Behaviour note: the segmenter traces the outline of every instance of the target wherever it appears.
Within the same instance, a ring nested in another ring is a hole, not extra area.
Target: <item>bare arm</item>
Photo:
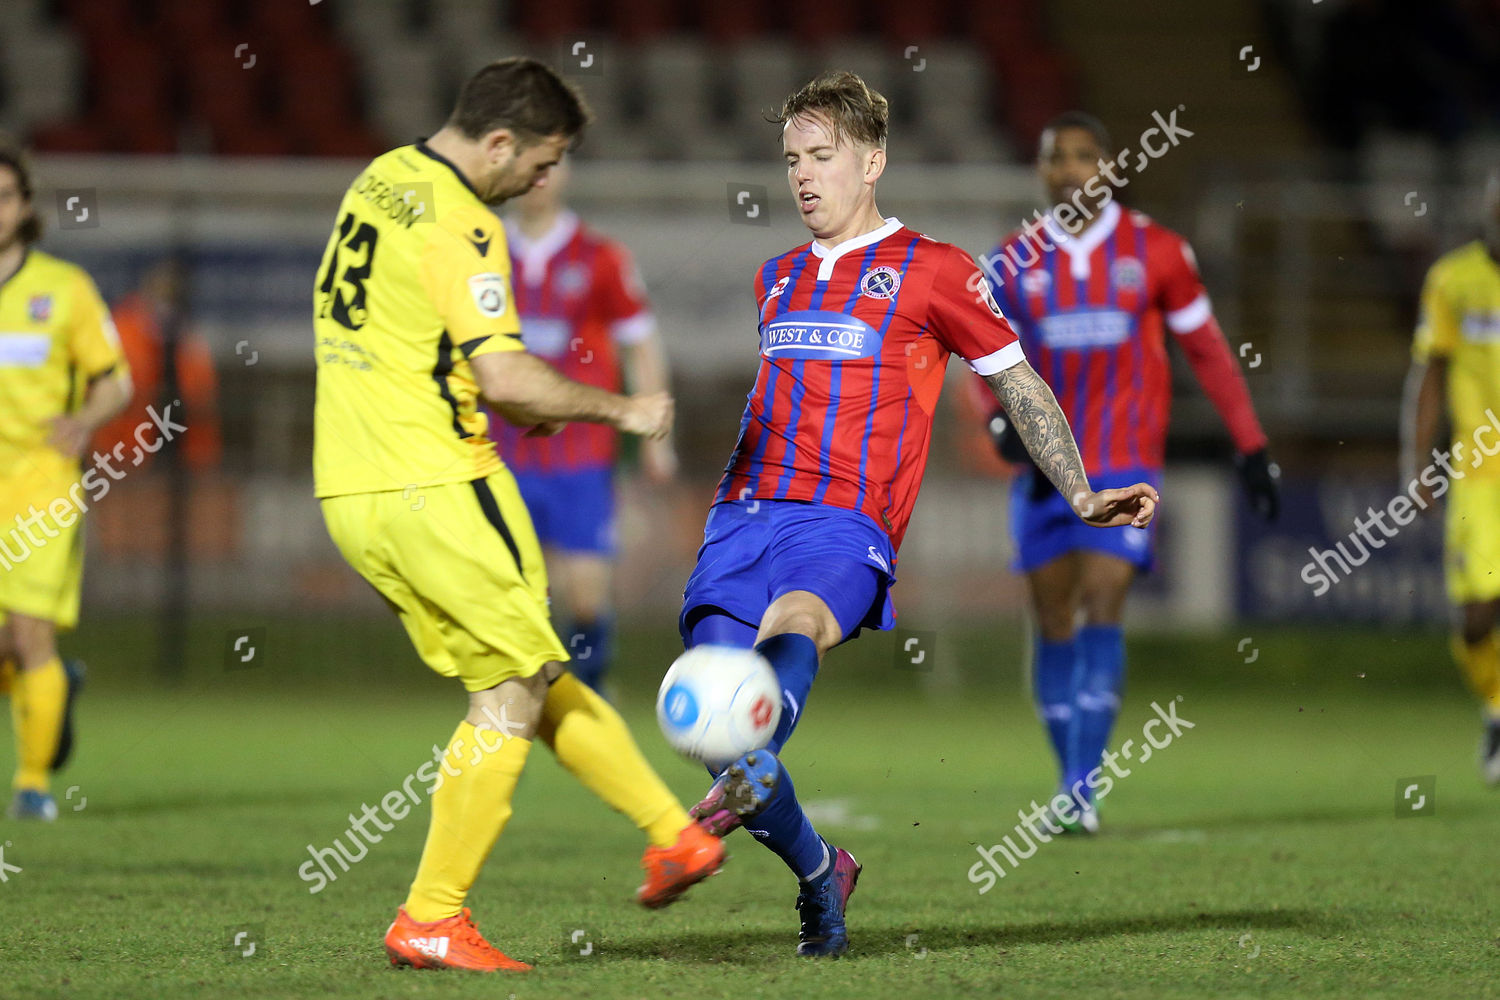
[[[625,382],[630,391],[636,393],[666,392],[669,388],[670,376],[667,360],[658,336],[653,333],[639,340],[621,346],[621,359]],[[652,439],[643,443],[641,454],[642,465],[651,480],[664,481],[676,474],[678,462],[672,439],[670,435],[658,439]]]
[[[79,456],[97,429],[124,409],[131,399],[133,387],[130,377],[122,372],[111,372],[95,379],[89,384],[83,406],[76,412],[55,418],[52,422],[50,441],[59,451],[72,457]]]
[[[616,394],[568,379],[543,360],[525,351],[498,351],[475,356],[470,362],[482,395],[511,422],[547,424],[569,421],[605,423],[625,432],[659,439],[669,433],[673,412],[672,398],[664,392],[633,396]]]
[[[1404,385],[1401,427],[1400,475],[1403,484],[1416,479],[1421,470],[1419,463],[1438,443],[1446,400],[1447,384],[1447,358],[1435,355],[1425,362],[1413,360]],[[1424,484],[1417,487],[1431,504],[1430,488]]]
[[[1137,484],[1126,488],[1094,492],[1089,483],[1077,447],[1066,419],[1051,390],[1029,364],[1023,361],[986,378],[998,402],[1002,405],[1036,466],[1069,502],[1080,518],[1098,527],[1128,524],[1142,528],[1152,519],[1159,496],[1149,484]]]

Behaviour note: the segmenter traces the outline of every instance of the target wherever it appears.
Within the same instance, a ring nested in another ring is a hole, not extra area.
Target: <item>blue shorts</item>
[[[1098,528],[1084,523],[1048,480],[1034,469],[1014,479],[1011,494],[1010,525],[1018,554],[1013,567],[1017,572],[1029,572],[1067,553],[1080,550],[1096,551],[1114,555],[1134,565],[1142,572],[1149,572],[1154,564],[1155,520],[1143,530],[1132,527]],[[1118,488],[1145,481],[1160,490],[1161,470],[1136,469],[1090,477],[1093,489]]]
[[[558,473],[525,473],[512,470],[517,485],[530,515],[538,537],[543,545],[570,552],[613,557],[616,548],[615,525],[615,498],[612,467],[605,467]]]
[[[754,499],[718,502],[710,510],[695,567],[686,585],[679,627],[685,644],[689,644],[690,628],[706,608],[716,608],[755,629],[773,601],[788,592],[805,589],[821,598],[833,613],[847,642],[862,628],[889,629],[894,625],[894,611],[888,589],[894,582],[894,555],[889,538],[867,515],[847,509],[805,502]]]

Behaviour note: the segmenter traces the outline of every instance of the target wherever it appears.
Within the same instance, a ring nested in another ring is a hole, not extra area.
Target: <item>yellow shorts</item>
[[[1467,478],[1453,481],[1445,499],[1447,504],[1445,527],[1445,578],[1449,599],[1454,605],[1500,599],[1500,480],[1476,480]]]
[[[440,675],[459,678],[470,692],[490,688],[508,678],[532,676],[548,662],[570,659],[550,623],[547,579],[541,549],[511,473],[504,469],[482,480],[385,492],[328,497],[320,502],[329,533],[347,561],[384,597],[400,618],[421,658]]]
[[[67,478],[29,473],[0,480],[0,613],[18,613],[53,622],[58,629],[71,629],[78,623],[84,550],[81,508],[69,499]],[[86,506],[88,498],[80,493],[77,498]]]

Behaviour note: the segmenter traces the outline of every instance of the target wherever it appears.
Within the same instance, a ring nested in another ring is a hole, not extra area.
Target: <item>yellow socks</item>
[[[1458,635],[1452,636],[1451,647],[1454,656],[1462,668],[1471,687],[1483,701],[1487,712],[1493,717],[1500,717],[1500,647],[1493,632],[1488,634],[1478,643],[1468,644]]]
[[[432,817],[419,868],[404,907],[412,919],[427,923],[459,915],[465,898],[512,812],[511,800],[531,746],[531,740],[503,736],[490,728],[476,736],[476,728],[465,720],[456,731],[440,763],[441,782],[431,796]]]
[[[673,845],[682,829],[692,822],[683,807],[641,755],[629,731],[617,712],[602,698],[568,672],[550,686],[538,734],[570,772],[610,806],[630,818],[646,834],[653,846],[664,847]]]
[[[38,669],[18,671],[12,681],[11,704],[16,742],[18,766],[13,783],[16,789],[33,789],[45,792],[48,788],[50,767],[58,745],[66,703],[67,681],[60,659],[55,657]]]

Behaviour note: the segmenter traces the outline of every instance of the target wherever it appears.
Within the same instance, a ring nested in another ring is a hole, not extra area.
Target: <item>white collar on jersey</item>
[[[830,248],[823,245],[815,240],[811,245],[812,253],[821,259],[817,280],[826,281],[831,277],[834,266],[843,255],[851,251],[863,248],[880,241],[896,232],[902,225],[897,217],[888,217],[882,226],[872,231],[844,241]]]
[[[523,277],[528,285],[539,285],[544,281],[549,260],[573,239],[579,225],[578,216],[573,211],[563,210],[550,230],[536,238],[530,238],[522,231],[518,219],[513,217],[506,222],[507,237],[513,257],[518,258],[524,266]]]
[[[1086,281],[1091,274],[1090,256],[1114,232],[1121,218],[1122,211],[1118,202],[1111,200],[1100,212],[1097,220],[1079,236],[1070,236],[1052,214],[1047,215],[1044,222],[1048,236],[1069,258],[1071,275],[1077,281]]]

